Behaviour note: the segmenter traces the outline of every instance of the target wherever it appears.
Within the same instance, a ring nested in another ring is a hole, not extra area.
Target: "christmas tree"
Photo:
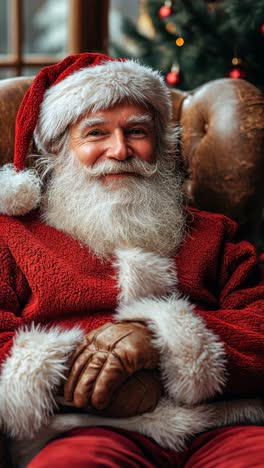
[[[160,70],[166,78],[168,85],[183,89],[192,89],[210,80],[224,77],[245,78],[260,89],[264,89],[264,56],[263,52],[264,32],[264,0],[208,0],[177,0],[171,1],[149,0],[141,0],[141,12],[137,27],[124,17],[123,28],[124,39],[122,47],[114,44],[111,51],[114,55],[140,59],[141,62]]]

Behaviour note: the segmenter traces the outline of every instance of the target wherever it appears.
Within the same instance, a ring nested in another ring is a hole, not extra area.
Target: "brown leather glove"
[[[87,334],[84,338],[83,342],[77,349],[73,355],[70,364],[70,369],[67,380],[64,386],[64,399],[69,402],[73,402],[74,406],[82,408],[90,404],[97,409],[101,410],[107,407],[111,401],[113,394],[129,377],[139,370],[144,369],[154,369],[158,367],[159,356],[157,350],[153,347],[151,334],[147,327],[142,323],[138,322],[125,322],[121,323],[107,323]]]

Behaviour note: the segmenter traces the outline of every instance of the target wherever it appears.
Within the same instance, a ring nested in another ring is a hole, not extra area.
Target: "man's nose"
[[[117,132],[114,132],[111,138],[111,145],[108,152],[108,156],[109,158],[113,158],[119,160],[124,160],[129,157],[131,152],[128,146],[126,137],[123,131],[119,130],[115,131]]]

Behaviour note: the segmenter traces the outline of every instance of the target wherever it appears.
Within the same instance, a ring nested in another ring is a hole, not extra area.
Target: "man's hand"
[[[71,402],[77,407],[81,408],[90,404],[97,409],[100,410],[107,408],[115,391],[121,386],[126,379],[137,371],[143,369],[154,369],[158,367],[159,356],[157,350],[153,347],[151,334],[147,327],[142,323],[136,322],[125,322],[115,324],[107,323],[86,335],[82,343],[73,355],[70,364],[70,368],[67,380],[64,387],[64,400]]]

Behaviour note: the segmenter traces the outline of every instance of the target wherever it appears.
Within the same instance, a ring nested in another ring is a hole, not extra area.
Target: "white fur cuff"
[[[204,401],[215,396],[222,389],[225,382],[225,358],[224,347],[215,334],[208,329],[202,318],[193,312],[193,307],[187,299],[182,299],[175,294],[167,298],[150,298],[138,300],[126,305],[121,305],[115,317],[118,320],[130,320],[145,321],[153,332],[154,338],[153,344],[160,350],[160,367],[166,391],[178,404],[193,404]]]
[[[77,327],[70,330],[64,330],[57,327],[49,329],[33,325],[28,329],[21,329],[16,335],[10,355],[3,365],[0,382],[0,411],[3,424],[10,436],[21,438],[31,438],[40,428],[46,424],[56,405],[54,398],[54,393],[63,379],[67,360],[82,338],[83,332]]]
[[[50,419],[49,426],[36,436],[34,440],[17,441],[13,443],[12,452],[17,465],[26,467],[32,458],[49,440],[60,434],[75,428],[97,426],[106,426],[115,427],[138,432],[154,439],[157,443],[163,447],[179,451],[185,448],[185,444],[190,437],[205,431],[226,425],[243,424],[263,425],[264,419],[264,410],[263,401],[259,400],[241,400],[186,407],[181,407],[177,406],[170,400],[162,399],[153,412],[148,413],[138,416],[125,419],[118,419],[92,415],[93,414],[56,414]]]

